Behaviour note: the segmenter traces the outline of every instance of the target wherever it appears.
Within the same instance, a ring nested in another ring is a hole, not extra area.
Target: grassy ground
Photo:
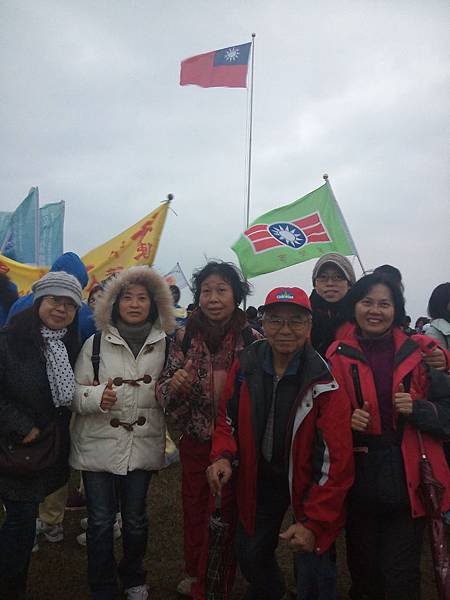
[[[182,520],[180,496],[180,470],[178,465],[173,465],[154,478],[150,486],[149,503],[150,531],[148,548],[145,561],[148,572],[148,579],[152,600],[181,600],[175,591],[183,568],[182,535]],[[89,600],[86,578],[86,549],[78,545],[75,538],[81,532],[79,521],[85,514],[84,512],[66,513],[64,525],[65,537],[63,542],[55,544],[42,541],[39,551],[33,554],[29,579],[29,600]],[[436,600],[428,543],[426,543],[423,559],[423,600]],[[345,563],[343,540],[338,541],[339,565],[339,595],[344,600],[349,584],[349,578]],[[279,548],[279,557],[288,581],[292,584],[290,552],[285,548]],[[242,599],[246,584],[238,574],[232,600]],[[119,539],[116,543],[116,554],[120,556],[121,547]]]

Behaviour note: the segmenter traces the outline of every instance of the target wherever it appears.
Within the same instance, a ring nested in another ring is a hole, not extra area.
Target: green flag
[[[341,212],[329,184],[325,184],[291,204],[273,210],[257,218],[232,247],[233,251],[237,254],[243,272],[246,277],[252,277],[277,270],[318,257],[329,252],[336,252],[346,255],[356,255],[356,249]]]

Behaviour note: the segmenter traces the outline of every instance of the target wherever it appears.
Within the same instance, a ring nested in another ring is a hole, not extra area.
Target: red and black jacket
[[[335,540],[345,521],[345,497],[353,481],[352,440],[350,426],[350,403],[348,399],[343,401],[337,394],[337,385],[322,359],[308,343],[304,350],[299,368],[302,372],[302,383],[293,406],[289,426],[286,433],[286,444],[291,502],[296,521],[313,531],[316,537],[316,552],[320,554],[326,551]],[[256,495],[261,442],[265,426],[262,402],[264,395],[264,383],[263,362],[268,345],[267,341],[262,340],[241,351],[231,370],[221,400],[216,428],[213,436],[211,457],[213,461],[224,456],[238,461],[237,476],[237,501],[240,522],[251,536],[255,527]]]
[[[408,381],[409,392],[414,402],[412,415],[406,418],[401,444],[407,484],[413,517],[425,516],[425,509],[416,490],[420,482],[419,464],[420,450],[417,429],[421,431],[426,452],[432,464],[434,475],[446,488],[442,504],[442,511],[450,509],[450,474],[442,447],[442,440],[450,435],[450,376],[446,373],[426,368],[422,360],[422,354],[430,354],[439,346],[430,338],[418,335],[409,337],[399,328],[395,326],[393,333],[395,351],[394,360],[392,395],[398,390],[401,383]],[[360,407],[363,400],[367,405],[371,417],[366,434],[378,435],[382,433],[380,414],[373,374],[359,343],[355,324],[345,339],[334,342],[330,347],[327,353],[332,372],[339,385],[338,394],[342,396],[342,400],[350,399],[352,411]],[[360,382],[360,393],[355,382],[355,370]],[[393,428],[397,429],[397,418],[394,412]]]

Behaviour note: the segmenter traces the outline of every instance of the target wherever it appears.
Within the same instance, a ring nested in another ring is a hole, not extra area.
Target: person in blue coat
[[[66,252],[57,258],[50,269],[51,272],[64,271],[76,277],[80,283],[82,288],[85,288],[89,279],[86,268],[78,255],[72,252]],[[81,343],[94,334],[96,330],[93,318],[92,313],[87,304],[83,302],[79,312],[79,332]],[[14,315],[33,305],[33,292],[18,298],[11,307],[8,314],[6,322],[9,322]]]
[[[12,305],[17,300],[18,296],[17,286],[12,282],[6,274],[0,272],[0,328],[4,326],[6,322],[9,310]]]

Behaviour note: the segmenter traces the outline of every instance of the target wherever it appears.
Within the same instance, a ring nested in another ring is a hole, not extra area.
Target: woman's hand
[[[189,359],[183,368],[177,370],[173,375],[170,382],[169,387],[169,392],[171,395],[184,394],[189,394],[192,385],[193,379],[194,371],[191,359]]]
[[[22,444],[28,444],[36,440],[39,435],[40,435],[40,431],[37,427],[33,427],[29,432],[22,440]]]
[[[439,348],[435,348],[431,354],[423,354],[423,360],[426,365],[431,368],[442,371],[447,371],[447,365],[445,353]]]
[[[230,461],[227,459],[223,458],[216,461],[209,466],[206,471],[207,480],[210,487],[211,493],[215,496],[220,495],[222,486],[229,481],[232,474],[232,469]]]
[[[102,410],[110,410],[114,405],[117,401],[116,391],[112,389],[113,383],[112,379],[110,377],[102,395],[100,406]]]
[[[413,411],[413,402],[412,398],[410,394],[404,391],[404,385],[400,384],[397,392],[394,396],[393,403],[395,410],[400,414],[407,415],[411,415]]]
[[[297,552],[309,553],[313,552],[315,545],[315,534],[309,529],[300,523],[296,523],[292,525],[285,531],[279,535],[280,538],[288,541],[292,551]]]
[[[370,421],[370,414],[368,410],[368,406],[365,402],[362,409],[355,409],[352,415],[351,420],[351,426],[352,430],[362,432],[366,431]]]

